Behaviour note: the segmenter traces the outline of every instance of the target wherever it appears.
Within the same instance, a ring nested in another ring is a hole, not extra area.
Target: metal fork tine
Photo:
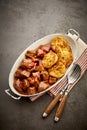
[[[76,71],[72,76],[71,78],[77,78],[79,75],[80,74]]]
[[[81,71],[81,69],[79,65],[76,65],[72,73],[70,74],[68,78],[69,82],[74,82],[76,78],[77,80],[80,75],[79,71],[80,73]]]
[[[78,67],[76,67],[73,72],[75,73],[72,73],[72,76],[76,76],[76,73],[79,77],[79,75],[78,71],[80,71],[80,68]]]

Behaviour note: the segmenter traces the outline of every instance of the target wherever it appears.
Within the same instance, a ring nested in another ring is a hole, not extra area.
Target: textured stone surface
[[[9,88],[8,83],[8,78],[10,70],[16,59],[21,53],[24,49],[38,39],[46,35],[53,33],[62,32],[66,33],[69,28],[73,28],[77,30],[80,34],[84,41],[86,41],[87,39],[87,1],[85,0],[0,0],[0,130],[35,130],[87,130],[87,73],[85,73],[85,74],[69,95],[67,103],[63,114],[60,122],[58,123],[54,123],[53,120],[55,112],[57,106],[47,119],[42,119],[41,114],[43,113],[44,109],[49,102],[50,102],[52,98],[48,95],[46,94],[34,102],[33,103],[28,100],[28,97],[27,99],[23,98],[19,101],[16,101],[12,99],[4,93],[5,89]]]

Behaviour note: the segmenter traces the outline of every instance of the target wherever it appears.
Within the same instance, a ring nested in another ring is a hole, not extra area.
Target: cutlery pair
[[[65,104],[66,104],[67,96],[68,95],[71,84],[75,82],[80,76],[81,72],[81,69],[79,65],[78,64],[74,64],[73,69],[69,72],[67,76],[68,82],[66,86],[60,91],[61,92],[56,95],[58,96],[55,96],[53,100],[49,103],[44,112],[43,115],[44,118],[48,116],[58,102],[59,101],[60,101],[59,105],[56,111],[54,119],[55,122],[58,122],[60,118],[64,108]]]

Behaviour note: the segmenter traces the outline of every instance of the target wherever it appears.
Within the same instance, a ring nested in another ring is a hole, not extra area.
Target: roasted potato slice
[[[56,52],[60,62],[61,62],[67,67],[71,64],[73,60],[72,51],[66,39],[60,36],[55,38],[51,41],[51,48]]]
[[[70,66],[71,62],[72,64],[73,59],[72,52],[70,46],[66,46],[66,47],[59,48],[59,50],[60,50],[57,54],[59,58],[59,62],[60,60],[66,67]]]
[[[42,63],[44,67],[45,68],[49,68],[53,66],[58,60],[58,58],[57,54],[52,51],[51,51],[45,55],[42,61]]]
[[[66,71],[66,67],[65,66],[62,62],[59,62],[51,68],[49,70],[49,75],[56,78],[60,78],[64,75]]]
[[[58,51],[59,53],[59,47],[63,48],[62,47],[64,48],[65,47],[69,44],[66,43],[68,43],[66,39],[60,36],[55,38],[51,41],[51,47],[53,50],[54,51],[57,53]]]

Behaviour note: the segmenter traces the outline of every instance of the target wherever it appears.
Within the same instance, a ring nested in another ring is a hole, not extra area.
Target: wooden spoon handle
[[[58,107],[55,115],[55,119],[53,119],[57,122],[59,120],[62,113],[67,99],[67,94],[69,93],[65,92],[64,96],[63,96],[61,101]]]
[[[43,117],[46,117],[53,109],[62,95],[62,93],[61,93],[57,94],[57,95],[48,105],[45,110],[43,114]]]

